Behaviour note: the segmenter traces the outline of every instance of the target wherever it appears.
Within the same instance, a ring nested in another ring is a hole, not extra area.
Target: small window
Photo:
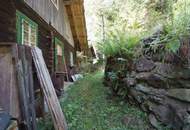
[[[37,46],[37,39],[38,27],[36,23],[35,23],[30,19],[23,14],[21,12],[17,11],[17,41],[18,43],[27,45],[32,46]]]
[[[59,8],[59,0],[51,0],[54,5],[58,10]]]
[[[37,46],[37,28],[36,30],[35,26],[31,25],[29,22],[24,19],[23,18],[22,25],[22,38],[23,36],[22,40],[22,44],[28,45],[31,46]]]
[[[57,55],[59,56],[63,56],[63,52],[62,47],[58,44],[56,45],[57,49]]]
[[[55,38],[55,51],[54,55],[55,57],[54,58],[55,68],[58,72],[59,71],[63,70],[64,58],[64,46],[62,42],[57,38]]]
[[[74,59],[73,52],[70,52],[70,65],[73,66],[74,66]]]

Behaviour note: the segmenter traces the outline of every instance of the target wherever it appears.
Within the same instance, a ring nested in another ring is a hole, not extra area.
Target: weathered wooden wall
[[[55,67],[54,62],[54,46],[52,40],[55,37],[59,38],[64,44],[64,51],[65,59],[68,67],[70,64],[70,52],[73,52],[74,56],[74,61],[76,61],[76,54],[75,47],[71,44],[69,43],[68,36],[67,36],[63,35],[54,29],[53,27],[46,22],[44,17],[47,15],[47,17],[51,17],[53,13],[53,11],[55,11],[53,19],[55,22],[51,22],[53,23],[60,26],[61,27],[56,27],[60,29],[62,28],[63,32],[66,32],[66,28],[70,30],[70,24],[68,18],[67,20],[67,16],[65,8],[60,7],[58,11],[57,10],[51,2],[50,0],[28,0],[28,2],[33,2],[31,3],[26,4],[19,0],[20,1],[14,0],[9,0],[3,1],[5,0],[0,0],[0,42],[12,42],[16,43],[16,35],[17,37],[16,28],[16,10],[18,10],[25,14],[28,17],[38,24],[38,31],[39,29],[38,38],[38,47],[42,50],[44,58],[50,72],[51,73],[53,72]],[[40,8],[45,8],[45,6],[38,6],[43,4],[40,3],[44,1],[48,2],[44,5],[51,5],[52,10],[48,7],[47,6],[45,10]],[[34,6],[36,8],[38,7],[39,9],[35,10],[39,13],[38,14],[33,10]],[[63,7],[62,1],[61,1],[59,5]],[[44,12],[47,8],[49,12]],[[31,4],[33,5],[29,6],[27,6]],[[56,22],[59,22],[58,25]],[[41,18],[42,16],[44,19],[43,19]],[[69,36],[70,38],[72,35]],[[57,14],[60,13],[59,15]],[[63,24],[66,23],[68,24]]]
[[[14,59],[13,54],[14,56],[12,48],[10,45],[1,45],[4,43],[1,43],[0,52],[0,89],[0,106],[3,110],[4,111],[8,113],[15,118],[20,119],[20,108],[18,92],[18,87],[16,81],[16,76],[15,78],[16,72],[15,63],[13,59]]]
[[[46,64],[50,73],[53,71],[54,64],[53,62],[54,58],[54,54],[52,53],[54,53],[51,36],[51,32],[44,28],[43,26],[39,25],[39,31],[38,35],[39,33],[38,39],[39,37],[38,42],[38,47],[42,49],[43,55],[45,59]]]
[[[15,68],[16,66],[17,74],[13,77],[17,77],[17,81],[19,93],[20,110],[21,112],[22,120],[20,123],[24,122],[22,125],[23,129],[26,130],[37,130],[36,114],[35,107],[35,102],[34,83],[33,79],[34,75],[33,76],[34,70],[32,58],[31,49],[29,46],[21,45],[17,45],[14,49],[16,53],[15,54],[17,58],[16,57],[16,62]],[[14,104],[13,102],[12,104]]]
[[[60,41],[61,40],[64,45],[64,53],[67,65],[68,67],[70,64],[70,52],[73,52],[74,56],[74,61],[76,61],[76,53],[75,48],[73,45],[69,44],[69,42],[66,38],[66,37],[61,34],[57,31],[43,19],[41,19],[41,16],[37,15],[35,11],[31,8],[25,4],[24,4],[21,2],[15,2],[17,9],[23,13],[31,19],[38,24],[39,33],[38,34],[38,47],[42,50],[45,60],[46,63],[50,72],[53,72],[51,71],[55,70],[54,57],[54,48],[53,38],[57,37]],[[48,0],[46,0],[47,2],[50,1],[49,4],[52,4],[53,6],[52,7],[56,9],[50,0]],[[38,3],[34,2],[39,0],[32,0],[34,5]],[[63,24],[62,23],[63,29],[65,25]],[[70,25],[66,25],[69,27],[67,28],[70,28]],[[66,12],[66,11],[64,12],[65,14]],[[63,12],[61,13],[63,14]],[[69,24],[69,21],[68,22]]]
[[[16,42],[16,14],[15,12],[16,8],[12,0],[0,0],[0,42]]]
[[[70,25],[66,11],[66,9],[64,5],[62,0],[59,0],[59,8],[57,9],[54,5],[51,0],[25,0],[27,4],[41,16],[46,22],[50,24],[62,35],[66,38],[71,45],[74,46],[74,43],[71,30]]]

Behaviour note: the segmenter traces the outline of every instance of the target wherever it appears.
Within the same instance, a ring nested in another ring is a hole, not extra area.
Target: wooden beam
[[[79,0],[63,0],[64,5],[68,5],[75,4],[81,1]]]
[[[56,130],[67,130],[67,124],[63,113],[58,99],[56,93],[50,76],[47,68],[43,57],[42,54],[41,50],[39,48],[35,47],[36,48],[32,48],[32,52],[33,58],[37,72],[38,79],[39,79],[44,96],[50,112],[52,117],[55,129]]]

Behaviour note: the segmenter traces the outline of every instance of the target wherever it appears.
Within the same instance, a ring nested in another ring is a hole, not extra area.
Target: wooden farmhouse
[[[84,12],[83,0],[0,0],[0,75],[0,111],[3,110],[9,113],[13,117],[22,122],[28,121],[30,124],[25,126],[32,126],[32,122],[30,121],[30,117],[36,118],[34,115],[40,116],[40,110],[44,108],[37,108],[41,106],[33,102],[39,98],[37,93],[40,85],[36,75],[37,75],[32,62],[31,54],[27,53],[30,47],[37,47],[41,49],[47,67],[53,82],[55,88],[62,88],[66,79],[67,81],[69,76],[67,71],[71,66],[78,65],[77,53],[83,53],[85,57],[89,56],[89,49],[87,41],[87,36]],[[17,49],[10,48],[9,46],[17,46]],[[32,128],[28,127],[29,130],[34,130],[37,128]],[[35,106],[36,111],[31,110]],[[33,73],[29,73],[31,69]],[[22,63],[18,62],[22,60]],[[28,112],[30,116],[27,116]],[[21,60],[14,60],[19,59]]]
[[[9,42],[19,44],[39,47],[42,50],[44,58],[49,70],[50,74],[57,73],[61,74],[65,72],[65,68],[64,61],[67,67],[72,66],[77,64],[76,51],[82,51],[86,56],[88,53],[88,49],[86,28],[85,21],[84,13],[83,0],[0,0],[0,42]]]

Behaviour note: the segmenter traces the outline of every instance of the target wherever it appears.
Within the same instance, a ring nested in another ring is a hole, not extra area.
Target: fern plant
[[[136,46],[137,46],[140,41],[140,38],[137,36],[132,35],[129,33],[123,32],[125,31],[113,30],[115,31],[111,31],[107,36],[107,37],[104,42],[98,44],[99,50],[107,57],[114,56],[118,55],[123,56],[133,57],[134,52],[133,51]]]

